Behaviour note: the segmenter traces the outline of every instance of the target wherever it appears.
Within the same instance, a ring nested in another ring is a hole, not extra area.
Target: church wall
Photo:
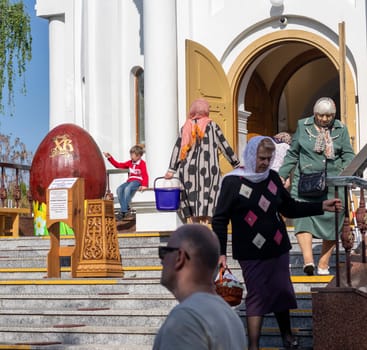
[[[64,47],[57,45],[58,36],[51,38],[56,41],[51,47],[56,51],[49,55],[57,58],[57,63],[63,66],[51,72],[50,79],[50,123],[51,127],[63,122],[74,122],[86,128],[96,140],[101,149],[109,151],[121,160],[129,156],[128,151],[135,140],[132,69],[138,66],[144,68],[143,7],[144,0],[37,0],[37,15],[51,19],[57,16],[64,16],[64,23],[58,26],[59,35],[64,38]],[[363,146],[367,141],[367,133],[358,132],[367,128],[367,71],[366,6],[363,0],[307,0],[284,0],[284,9],[272,7],[269,0],[176,0],[177,42],[177,82],[178,127],[182,125],[186,117],[185,43],[185,39],[190,39],[199,43],[211,51],[222,64],[227,73],[242,51],[256,40],[266,35],[286,29],[296,29],[315,34],[337,46],[338,42],[338,22],[345,21],[348,61],[355,78],[356,90],[359,96],[359,103],[357,107],[357,118],[361,116],[357,126],[359,146]],[[281,14],[288,18],[287,27],[282,27],[279,21]],[[175,126],[168,130],[170,139],[179,132]],[[158,96],[162,96],[160,84],[156,84],[154,93]],[[166,11],[156,7],[154,11]]]
[[[367,117],[363,117],[367,112],[367,98],[363,98],[367,91],[366,78],[367,61],[366,48],[366,10],[364,1],[341,0],[336,2],[332,0],[316,1],[284,0],[284,9],[272,7],[270,1],[258,1],[255,6],[252,0],[224,1],[193,1],[178,1],[177,13],[182,12],[186,19],[186,26],[179,27],[178,39],[185,37],[198,42],[210,50],[222,64],[227,73],[231,66],[241,52],[251,43],[265,35],[285,29],[295,29],[312,33],[338,46],[338,25],[341,20],[345,22],[348,62],[355,76],[356,88],[360,98],[357,107],[357,114],[361,115],[360,125],[357,125],[357,130],[367,126]],[[184,66],[184,42],[178,42],[179,58],[179,66]],[[367,136],[362,133],[358,135],[360,145],[367,143]],[[283,15],[288,19],[286,28],[280,25],[279,19]],[[184,75],[178,78],[181,83],[180,90],[184,92]],[[185,109],[185,104],[180,103],[180,108]],[[178,22],[185,21],[178,18]]]

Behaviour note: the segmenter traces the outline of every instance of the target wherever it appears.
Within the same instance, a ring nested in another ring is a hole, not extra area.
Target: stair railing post
[[[354,241],[354,234],[352,229],[350,225],[349,208],[348,203],[348,189],[346,185],[344,188],[345,212],[345,214],[342,232],[341,238],[342,242],[342,244],[345,250],[346,260],[346,266],[347,282],[348,286],[351,286],[351,251],[353,247]]]
[[[361,239],[362,259],[362,263],[366,263],[366,248],[365,235],[367,226],[366,219],[366,210],[364,194],[364,188],[360,186],[360,197],[359,206],[356,212],[357,223],[361,234]]]
[[[15,170],[16,176],[14,189],[13,193],[13,197],[15,201],[15,207],[18,208],[19,206],[19,202],[21,198],[21,192],[19,184],[19,170],[17,167]]]
[[[339,262],[339,215],[337,211],[335,211],[335,240],[336,248],[335,246],[336,256],[336,286],[339,287],[340,285],[340,281]],[[335,186],[335,198],[339,198],[339,191],[338,186]]]
[[[1,168],[1,183],[0,194],[0,198],[2,203],[2,207],[5,207],[5,201],[7,198],[7,191],[5,187],[5,169],[3,165]]]

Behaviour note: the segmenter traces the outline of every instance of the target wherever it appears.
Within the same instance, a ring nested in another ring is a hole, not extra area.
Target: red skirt
[[[262,316],[268,313],[275,312],[280,312],[297,308],[297,304],[294,289],[290,278],[289,263],[289,253],[287,253],[275,258],[263,260],[241,260],[239,263],[242,269],[243,276],[247,291],[245,300],[246,306],[246,316]]]

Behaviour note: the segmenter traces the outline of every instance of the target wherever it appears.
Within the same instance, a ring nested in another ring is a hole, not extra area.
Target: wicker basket
[[[238,305],[242,302],[243,286],[235,278],[231,279],[223,277],[226,270],[233,276],[229,268],[220,267],[219,272],[219,278],[215,281],[216,289],[217,294],[221,296],[229,305],[234,306]],[[229,286],[226,284],[230,283],[233,285]]]

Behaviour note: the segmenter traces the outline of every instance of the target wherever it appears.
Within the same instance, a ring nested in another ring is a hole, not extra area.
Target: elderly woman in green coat
[[[355,158],[347,128],[340,121],[335,119],[336,109],[334,101],[327,97],[322,97],[314,104],[314,115],[298,121],[297,129],[292,139],[292,144],[285,157],[283,165],[279,168],[279,174],[284,184],[294,169],[292,182],[291,195],[296,199],[308,201],[317,201],[334,197],[331,189],[323,197],[312,199],[299,196],[298,191],[299,173],[312,173],[322,171],[326,166],[328,176],[336,176]],[[304,273],[313,276],[315,268],[312,249],[312,236],[323,239],[322,249],[317,269],[318,274],[323,275],[329,274],[329,261],[335,246],[334,230],[334,213],[327,213],[323,215],[294,219],[296,237],[303,255],[304,263]],[[339,232],[341,232],[344,216],[339,215]]]

